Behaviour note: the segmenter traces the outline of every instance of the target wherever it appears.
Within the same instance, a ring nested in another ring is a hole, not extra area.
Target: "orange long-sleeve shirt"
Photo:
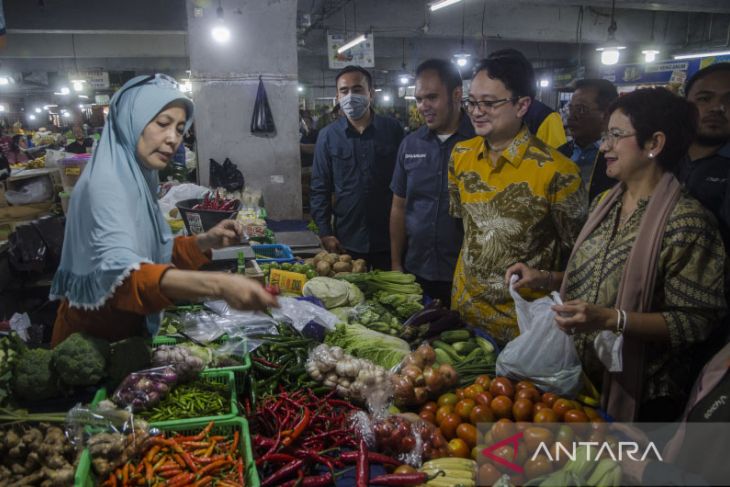
[[[174,241],[172,257],[172,263],[164,264],[143,264],[128,276],[101,308],[93,311],[69,306],[68,300],[64,299],[59,307],[53,330],[51,345],[55,346],[73,333],[82,332],[111,341],[116,341],[132,336],[145,334],[145,315],[161,311],[173,304],[160,290],[160,281],[165,272],[172,267],[189,270],[196,270],[209,261],[209,257],[198,248],[194,235],[189,237],[177,237]]]

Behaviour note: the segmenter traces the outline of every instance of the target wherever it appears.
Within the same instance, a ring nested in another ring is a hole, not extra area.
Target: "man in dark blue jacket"
[[[379,269],[390,269],[390,242],[388,226],[392,194],[389,186],[393,173],[398,147],[403,137],[403,130],[396,120],[376,115],[371,106],[374,93],[372,78],[368,71],[358,66],[348,66],[339,72],[336,79],[338,105],[345,116],[338,119],[320,131],[315,148],[310,194],[310,213],[318,227],[322,244],[329,252],[347,252],[355,258],[363,258],[372,266]]]
[[[393,197],[390,222],[392,269],[411,272],[416,275],[427,296],[440,299],[449,307],[453,276],[463,237],[462,221],[449,215],[448,164],[452,149],[457,142],[475,137],[474,129],[468,117],[461,108],[463,93],[460,73],[454,64],[440,59],[431,59],[420,64],[416,71],[415,97],[418,109],[426,124],[405,138],[401,144],[391,186]]]

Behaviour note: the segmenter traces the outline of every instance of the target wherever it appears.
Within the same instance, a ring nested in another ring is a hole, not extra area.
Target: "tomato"
[[[530,421],[532,418],[532,414],[533,404],[530,400],[526,399],[519,399],[514,402],[512,409],[512,414],[515,421]]]
[[[525,429],[523,437],[527,448],[530,453],[534,452],[542,443],[547,447],[553,443],[553,434],[548,428],[532,426]]]
[[[491,408],[494,413],[495,417],[500,418],[511,418],[512,414],[512,408],[513,404],[511,399],[508,397],[503,395],[499,395],[493,399],[490,405]]]
[[[472,449],[476,445],[478,436],[478,432],[476,427],[471,424],[467,423],[462,423],[458,425],[456,432],[456,436],[462,440]]]
[[[478,474],[478,480],[477,485],[483,485],[490,486],[497,482],[501,477],[501,473],[495,466],[490,463],[484,463],[479,467]]]
[[[490,423],[494,421],[494,414],[489,406],[485,406],[480,404],[478,404],[473,408],[469,418],[470,423],[476,425],[479,423]]]
[[[421,407],[421,412],[425,411],[429,411],[435,414],[438,410],[439,404],[433,401],[430,401],[423,405],[422,409]]]
[[[461,425],[461,418],[458,414],[454,413],[448,413],[443,419],[439,426],[442,432],[446,439],[450,440],[456,437],[456,430],[460,423]]]
[[[422,411],[419,415],[420,418],[425,421],[432,424],[435,424],[436,422],[435,414],[431,411]]]
[[[505,377],[497,377],[491,381],[489,392],[494,396],[503,395],[508,397],[511,399],[514,395],[514,387],[509,379]]]
[[[417,469],[409,465],[405,464],[399,466],[392,472],[395,474],[410,474],[417,473]]]
[[[538,423],[558,423],[558,418],[555,412],[551,409],[541,409],[541,410],[537,411],[533,417],[533,422]]]
[[[588,406],[583,406],[582,408],[590,420],[592,420],[596,418],[601,418],[601,417],[597,411],[593,408]]]
[[[455,392],[457,399],[457,400],[461,400],[465,398],[464,393],[464,389],[462,388],[457,388]]]
[[[526,380],[522,380],[515,384],[515,391],[519,391],[526,388],[531,388],[537,390],[535,385],[530,381]]]
[[[482,444],[478,444],[473,447],[471,451],[471,458],[476,461],[480,461],[480,459],[484,457],[481,452],[486,448],[486,445]]]
[[[558,398],[557,394],[547,392],[542,395],[542,402],[546,403],[549,407],[552,407],[554,403]]]
[[[485,374],[481,375],[479,375],[475,380],[474,384],[478,384],[484,388],[484,390],[488,390],[490,386],[491,382],[491,379],[489,375]]]
[[[517,430],[516,425],[509,419],[504,418],[499,420],[493,424],[490,432],[492,441],[487,441],[490,439],[485,436],[485,442],[489,445],[498,442],[516,434]]]
[[[550,408],[546,403],[542,402],[538,402],[533,405],[533,415],[538,411],[542,409],[550,409]]]
[[[450,457],[465,458],[469,458],[470,454],[470,449],[465,441],[459,438],[455,438],[448,442],[448,453]]]
[[[476,395],[473,399],[474,399],[476,403],[481,405],[488,406],[490,405],[492,400],[493,400],[493,396],[490,392],[486,391]]]
[[[522,444],[518,443],[516,458],[515,457],[514,448],[512,444],[508,444],[495,449],[491,454],[495,456],[517,465],[523,465],[527,458],[526,447]],[[514,472],[508,467],[499,465],[498,468],[504,472],[512,475]]]
[[[458,400],[456,394],[450,392],[448,393],[442,394],[438,399],[437,406],[442,407],[440,406],[449,405],[454,405]]]
[[[515,399],[526,399],[534,403],[540,402],[541,397],[539,393],[536,389],[532,388],[524,388],[517,391],[515,395]]]
[[[560,398],[555,401],[551,409],[556,413],[559,421],[562,421],[566,412],[574,408],[570,401],[566,399]]]
[[[582,423],[590,421],[588,417],[582,410],[576,409],[573,409],[566,411],[563,418],[566,423]]]
[[[435,448],[440,448],[445,446],[447,442],[440,428],[437,428],[432,432],[430,441],[432,446]]]
[[[474,400],[465,398],[457,403],[454,408],[454,412],[458,414],[464,421],[468,421],[471,413],[474,408],[476,404]]]
[[[566,445],[572,445],[575,437],[575,433],[573,429],[569,426],[565,425],[560,425],[556,432],[555,439],[556,442],[560,442]]]
[[[471,399],[475,399],[475,398],[477,394],[485,392],[485,389],[480,385],[475,383],[470,386],[466,387],[464,390],[464,394],[465,398]]]
[[[543,476],[552,473],[553,469],[552,463],[550,461],[544,454],[539,454],[534,457],[527,460],[524,465],[525,475],[528,480],[541,476]]]
[[[446,415],[453,412],[454,408],[453,405],[445,405],[440,407],[437,411],[435,417],[437,426],[438,425],[440,425]]]

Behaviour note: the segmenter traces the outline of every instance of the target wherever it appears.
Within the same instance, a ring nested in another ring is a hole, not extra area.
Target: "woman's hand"
[[[582,300],[573,300],[567,302],[562,305],[556,305],[551,308],[556,314],[555,320],[559,328],[568,334],[581,333],[587,333],[595,331],[611,330],[615,330],[617,325],[617,315],[614,309],[604,307],[588,303]]]
[[[220,274],[220,279],[218,283],[219,289],[218,295],[228,303],[231,307],[241,310],[264,311],[268,306],[278,307],[278,302],[275,296],[267,292],[261,284],[253,280],[237,274]]]
[[[219,223],[207,232],[197,235],[197,243],[202,253],[212,249],[219,249],[240,243],[243,230],[241,224],[234,220],[226,219]]]
[[[513,289],[528,288],[535,290],[543,290],[547,288],[549,274],[530,267],[523,263],[516,263],[507,269],[505,276],[505,283],[508,287],[510,284],[510,280],[512,275],[516,274],[519,278],[513,285]]]

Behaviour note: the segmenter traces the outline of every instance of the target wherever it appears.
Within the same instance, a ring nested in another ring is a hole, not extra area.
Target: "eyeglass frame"
[[[462,106],[467,113],[473,113],[477,107],[482,113],[488,110],[493,110],[497,108],[497,105],[500,105],[506,102],[514,102],[518,101],[522,97],[517,96],[513,96],[513,97],[496,100],[476,100],[472,101],[465,97],[462,101]],[[472,108],[468,107],[472,104]]]
[[[570,108],[571,105],[569,103],[564,106],[568,114],[573,114],[579,117],[585,116],[593,112],[601,112],[601,110],[592,108],[585,105],[576,105],[581,108],[580,110],[574,109],[576,110]]]
[[[616,143],[619,140],[637,135],[637,132],[627,133],[623,133],[615,134],[610,131],[606,131],[601,134],[600,143],[601,145],[605,144],[610,147],[614,147]]]

